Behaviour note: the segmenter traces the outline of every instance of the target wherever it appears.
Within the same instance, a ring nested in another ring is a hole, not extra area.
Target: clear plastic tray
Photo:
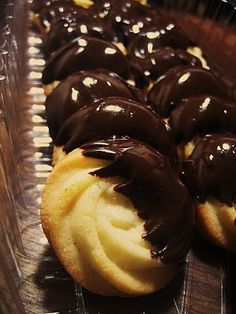
[[[162,291],[148,296],[136,298],[116,298],[99,296],[87,291],[72,281],[58,261],[49,246],[41,228],[39,214],[39,208],[42,190],[46,179],[51,170],[51,155],[52,145],[45,119],[45,98],[41,83],[41,72],[44,66],[44,60],[40,51],[42,40],[31,20],[31,13],[25,11],[27,23],[26,28],[26,46],[27,56],[25,60],[22,75],[22,88],[21,131],[20,140],[22,144],[20,159],[21,178],[27,210],[22,210],[21,215],[23,223],[22,236],[26,254],[22,259],[23,278],[20,292],[27,313],[54,313],[109,314],[113,313],[136,314],[199,313],[220,314],[236,313],[236,307],[234,299],[236,277],[235,273],[235,256],[213,246],[202,239],[199,235],[195,234],[192,248],[187,258],[185,267],[169,285]],[[214,1],[190,1],[174,1],[164,1],[164,7],[168,10],[168,14],[173,14],[173,9],[177,9],[174,13],[192,38],[202,47],[204,52],[216,67],[219,74],[223,76],[228,83],[235,87],[235,72],[236,68],[235,57],[235,46],[231,47],[232,39],[236,44],[236,35],[234,27],[235,8],[224,1],[219,2],[215,6],[211,6]],[[225,18],[226,14],[226,10],[230,10],[230,18]],[[232,34],[231,40],[227,39],[229,34]],[[227,9],[223,10],[223,5],[227,5]],[[214,41],[214,47],[208,44]],[[231,48],[223,49],[224,45]]]

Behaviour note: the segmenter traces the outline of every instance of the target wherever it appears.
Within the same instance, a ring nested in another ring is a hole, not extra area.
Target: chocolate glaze
[[[149,25],[155,23],[159,24],[165,20],[160,14],[151,10],[146,6],[142,5],[136,1],[132,0],[123,0],[115,1],[107,0],[109,1],[99,0],[90,8],[95,12],[101,17],[108,21],[116,33],[119,41],[126,43],[137,34],[138,34],[145,25]]]
[[[192,201],[186,189],[178,179],[168,160],[156,151],[143,143],[130,139],[128,140],[118,139],[89,143],[82,146],[84,156],[112,160],[109,165],[91,173],[100,177],[120,176],[124,178],[124,182],[114,187],[114,190],[127,196],[133,203],[138,212],[138,214],[145,222],[144,226],[145,232],[142,236],[154,246],[151,252],[152,258],[160,257],[164,263],[175,263],[183,261],[189,249],[192,236],[193,226],[193,210]]]
[[[84,70],[88,70],[100,68],[104,68],[116,73],[124,78],[130,78],[130,72],[129,65],[125,57],[117,47],[111,43],[95,38],[82,36],[65,45],[56,51],[51,57],[47,63],[43,72],[42,80],[44,84],[48,84],[56,80],[61,80],[67,76],[77,71]]]
[[[66,0],[68,1],[62,0],[56,0],[58,1],[53,1],[49,3],[49,5],[45,7],[40,11],[39,15],[39,19],[41,24],[45,29],[50,28],[51,24],[58,22],[60,19],[69,20],[73,20],[73,18],[77,13],[82,12],[86,12],[86,10],[81,7],[76,6],[74,2],[72,1]]]
[[[87,142],[112,137],[131,137],[149,144],[151,146],[170,158],[172,164],[176,167],[178,167],[178,159],[176,149],[171,140],[168,126],[153,112],[139,103],[124,98],[114,97],[109,97],[98,100],[76,112],[68,119],[64,123],[60,129],[55,141],[55,146],[60,146],[64,145],[64,151],[67,153]]]
[[[171,48],[167,47],[160,47],[155,53],[149,54],[145,56],[139,57],[133,55],[129,59],[131,66],[135,74],[137,84],[140,85],[147,84],[154,80],[158,79],[162,75],[170,69],[176,66],[182,65],[197,66],[201,66],[200,60],[192,55],[183,50],[177,49],[175,50]]]
[[[157,14],[157,12],[155,13],[147,7],[142,5],[136,1],[130,1],[122,0],[117,3],[113,10],[111,10],[107,18],[111,23],[115,31],[118,35],[118,38],[126,44],[143,29],[143,27],[147,26],[154,23],[158,23],[158,25],[164,21],[164,18]]]
[[[64,44],[82,35],[85,35],[111,41],[115,38],[115,34],[112,33],[110,29],[106,26],[104,22],[90,11],[86,9],[86,14],[83,12],[75,15],[73,20],[71,21],[66,20],[62,19],[58,22],[53,24],[50,29],[46,36],[43,46],[44,52],[47,59],[51,53],[59,48]]]
[[[174,137],[177,142],[184,140],[188,141],[196,135],[198,134],[203,135],[203,134],[224,132],[236,133],[236,104],[221,98],[210,96],[199,96],[185,99],[171,112],[170,117],[169,124],[171,128],[171,131]]]
[[[183,163],[186,183],[192,193],[198,198],[200,202],[204,202],[208,197],[212,196],[230,206],[236,201],[236,186],[235,182],[236,174],[236,136],[227,134],[217,134],[213,135],[208,135],[200,139],[196,145],[194,150],[186,162]]]
[[[229,98],[229,93],[223,83],[220,79],[214,76],[212,72],[202,68],[185,66],[180,66],[169,70],[161,77],[157,80],[152,88],[148,94],[148,99],[154,110],[159,113],[163,117],[167,117],[170,113],[183,99],[192,97],[196,96],[207,95],[223,97]]]
[[[159,25],[153,25],[143,28],[141,32],[136,36],[131,41],[128,46],[128,54],[131,56],[135,56],[138,58],[143,58],[158,51],[160,47],[167,47],[185,49],[191,45],[192,43],[179,27],[175,24],[171,22],[166,22]]]
[[[58,85],[47,98],[45,103],[46,107],[47,119],[50,135],[54,141],[60,128],[64,121],[74,113],[83,107],[100,98],[112,96],[119,96],[138,101],[145,104],[143,92],[132,86],[115,74],[105,70],[95,70],[91,71],[86,71],[73,74],[69,76]]]
[[[96,0],[92,6],[90,7],[90,11],[91,10],[97,14],[100,18],[106,18],[106,17],[109,13],[115,4],[116,4],[117,0]]]

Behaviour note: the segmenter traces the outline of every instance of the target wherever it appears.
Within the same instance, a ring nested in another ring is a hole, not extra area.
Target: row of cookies
[[[136,295],[149,293],[158,290],[167,284],[179,268],[190,246],[193,224],[192,200],[180,179],[182,174],[192,194],[198,196],[205,214],[214,187],[208,187],[215,179],[204,186],[202,181],[197,182],[206,194],[200,195],[195,182],[199,179],[198,166],[199,152],[195,161],[194,152],[198,147],[196,135],[209,133],[209,125],[214,125],[219,116],[211,117],[211,111],[217,109],[231,110],[224,121],[225,129],[217,125],[220,131],[234,132],[228,129],[228,120],[232,118],[233,103],[227,90],[212,72],[203,68],[200,59],[186,52],[193,45],[178,26],[163,15],[134,1],[98,1],[88,9],[75,6],[72,1],[59,1],[47,2],[46,7],[36,10],[39,20],[44,28],[45,55],[48,59],[43,75],[43,82],[48,95],[46,103],[49,130],[55,145],[54,154],[55,167],[45,187],[42,204],[42,219],[44,230],[64,266],[73,277],[89,290],[106,295]],[[227,135],[221,144],[230,148],[223,155],[231,161],[234,147],[230,141],[233,135]],[[184,160],[182,169],[179,162],[174,141],[179,147],[180,155]],[[209,166],[211,172],[213,163],[207,163],[204,155],[205,177]],[[227,214],[223,217],[224,224],[230,215],[228,208],[234,209],[228,201]],[[201,229],[207,218],[198,214],[198,221],[202,221]],[[212,225],[221,227],[220,222],[210,219]],[[225,193],[217,188],[216,199]],[[221,177],[225,166],[221,160]],[[236,230],[231,228],[230,239]],[[213,201],[214,212],[218,204]],[[99,37],[95,25],[99,25]],[[160,116],[166,119],[169,125],[162,120]],[[186,145],[192,137],[193,143]],[[193,152],[188,154],[191,145]],[[226,165],[232,168],[232,162]],[[61,46],[54,47],[55,42]],[[202,160],[199,167],[203,169]],[[214,154],[214,162],[218,155]],[[225,180],[220,187],[225,186]],[[233,245],[227,246],[233,250]]]

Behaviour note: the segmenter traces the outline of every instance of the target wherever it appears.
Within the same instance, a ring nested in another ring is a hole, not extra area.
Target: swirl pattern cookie
[[[128,79],[130,76],[130,72],[128,63],[121,51],[113,44],[96,38],[82,36],[65,45],[58,50],[52,56],[47,63],[43,72],[42,80],[44,84],[48,84],[54,81],[58,81],[75,72],[82,70],[88,70],[102,68],[109,70],[116,73],[122,77]],[[94,53],[96,50],[96,56]]]
[[[47,120],[51,137],[54,139],[63,123],[73,114],[94,101],[101,98],[115,96],[130,99],[145,104],[145,97],[142,91],[130,85],[124,80],[117,75],[104,69],[98,69],[96,70],[79,72],[69,76],[56,87],[47,98],[45,103],[46,107]]]
[[[89,141],[104,139],[112,137],[131,137],[148,144],[156,149],[169,158],[172,165],[178,170],[179,163],[176,148],[171,139],[168,126],[160,119],[158,115],[153,112],[147,107],[139,103],[124,98],[114,97],[100,98],[96,101],[81,109],[64,122],[54,140],[55,146],[59,147],[63,146],[63,150],[68,153],[74,149],[79,147]]]
[[[50,29],[45,37],[45,41],[43,47],[44,54],[47,59],[58,49],[70,41],[83,35],[99,38],[105,40],[111,41],[115,40],[115,35],[99,17],[92,12],[88,10],[79,11],[69,20],[62,19],[51,25]]]
[[[206,236],[219,245],[231,250],[235,249],[235,215],[234,211],[235,193],[234,183],[235,125],[235,106],[226,87],[211,71],[203,68],[206,63],[199,48],[197,58],[192,51],[193,43],[176,23],[162,14],[133,0],[97,0],[87,9],[79,7],[69,0],[47,0],[47,7],[35,10],[40,17],[44,35],[45,54],[49,57],[44,70],[42,80],[51,93],[46,100],[48,125],[54,144],[54,167],[44,189],[41,214],[44,231],[63,265],[76,281],[89,290],[103,295],[136,296],[158,291],[168,284],[183,263],[190,246],[193,229],[193,208],[192,199],[180,179],[180,173],[196,201],[197,226]],[[184,162],[181,170],[176,143]],[[88,0],[76,0],[76,4],[83,5]]]
[[[192,192],[199,201],[197,212],[197,221],[199,229],[209,238],[215,243],[232,251],[236,251],[236,228],[235,224],[236,220],[235,199],[236,191],[235,183],[236,172],[236,136],[228,134],[215,134],[203,137],[197,142],[193,151],[184,164],[186,181]]]
[[[43,195],[41,216],[44,229],[61,261],[69,273],[86,288],[97,293],[107,295],[138,295],[150,293],[159,290],[169,282],[177,271],[179,263],[183,261],[190,244],[193,224],[192,202],[186,190],[177,177],[167,159],[144,144],[136,141],[118,140],[111,140],[87,144],[81,149],[74,150],[56,165],[46,184]],[[169,202],[166,201],[166,193],[169,197]]]
[[[155,111],[159,113],[163,117],[168,117],[173,109],[184,99],[196,96],[208,95],[222,97],[227,97],[227,90],[223,83],[210,71],[199,67],[179,66],[169,70],[162,76],[157,80],[152,88],[148,94],[148,99],[150,103],[153,107]]]
[[[196,217],[198,230],[206,237],[216,244],[232,251],[236,251],[236,235],[235,186],[234,182],[235,174],[235,145],[236,105],[231,93],[220,79],[215,76],[211,71],[199,68],[177,67],[170,70],[162,77],[158,79],[149,93],[149,99],[156,111],[162,116],[168,118],[169,124],[173,138],[179,146],[180,155],[183,159],[184,175],[186,184],[196,200]]]

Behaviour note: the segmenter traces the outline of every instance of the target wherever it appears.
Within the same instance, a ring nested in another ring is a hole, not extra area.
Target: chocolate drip
[[[126,83],[127,82],[115,74],[105,70],[96,70],[92,71],[86,71],[73,74],[69,76],[59,84],[47,98],[46,103],[47,120],[51,137],[54,141],[60,128],[64,121],[77,111],[95,100],[105,97],[116,96],[122,97],[134,100],[139,102],[144,103],[144,96],[141,90],[139,90],[132,86]]]
[[[175,49],[177,50],[167,47],[161,47],[155,52],[142,57],[132,56],[130,58],[130,63],[133,70],[136,75],[136,80],[138,85],[148,84],[152,79],[152,81],[157,79],[166,72],[172,68],[176,66],[182,65],[197,66],[201,66],[200,60],[192,55],[183,50]]]
[[[51,27],[49,32],[47,33],[43,47],[44,51],[46,57],[49,57],[51,53],[59,48],[64,44],[82,35],[85,35],[111,41],[115,38],[115,34],[112,33],[110,29],[106,26],[104,22],[90,11],[86,10],[85,12],[83,11],[79,14],[74,15],[74,18],[70,21],[62,19],[57,23],[54,23]]]
[[[88,70],[100,68],[104,68],[116,73],[125,79],[130,77],[129,65],[125,57],[116,46],[108,42],[95,38],[83,36],[65,45],[61,48],[57,50],[55,54],[53,54],[47,63],[43,72],[42,80],[44,84],[48,84],[56,80],[61,80],[67,76],[77,71],[84,70]]]
[[[127,196],[133,203],[138,212],[138,215],[145,221],[143,238],[151,243],[154,247],[151,252],[152,258],[160,257],[164,263],[175,263],[183,261],[189,249],[193,230],[193,211],[191,198],[185,188],[178,179],[174,171],[166,158],[145,144],[132,139],[126,140],[119,139],[117,140],[110,140],[91,143],[81,146],[84,150],[83,154],[89,157],[112,160],[109,165],[95,171],[91,174],[101,177],[119,176],[124,178],[124,182],[114,187],[114,190]]]
[[[170,70],[164,75],[158,79],[148,94],[148,99],[154,110],[159,113],[163,117],[167,117],[170,113],[183,99],[192,97],[197,96],[206,95],[224,97],[229,98],[227,91],[227,89],[222,82],[209,71],[202,68],[185,66],[177,67]]]
[[[169,122],[173,136],[177,142],[184,140],[188,141],[196,135],[198,134],[203,135],[203,134],[224,132],[236,133],[236,104],[227,100],[211,96],[197,96],[199,97],[194,97],[183,100],[171,113]]]
[[[190,41],[179,27],[175,24],[171,22],[166,22],[159,25],[152,25],[145,28],[132,40],[128,46],[128,53],[130,56],[134,56],[138,58],[143,58],[151,54],[158,52],[160,47],[169,47],[177,49],[185,49],[192,44]]]
[[[144,142],[157,149],[164,155],[170,158],[172,165],[178,168],[178,159],[176,149],[171,140],[168,127],[158,116],[149,109],[136,102],[124,98],[112,97],[100,99],[76,112],[68,119],[65,122],[60,129],[55,141],[56,146],[66,145],[64,147],[65,152],[67,153],[87,142],[112,137],[131,137]]]
[[[236,173],[236,135],[220,134],[216,134],[214,135],[208,135],[199,140],[189,159],[183,163],[186,183],[192,193],[198,198],[200,202],[204,202],[210,195],[230,206],[236,201],[236,187],[235,183]]]

